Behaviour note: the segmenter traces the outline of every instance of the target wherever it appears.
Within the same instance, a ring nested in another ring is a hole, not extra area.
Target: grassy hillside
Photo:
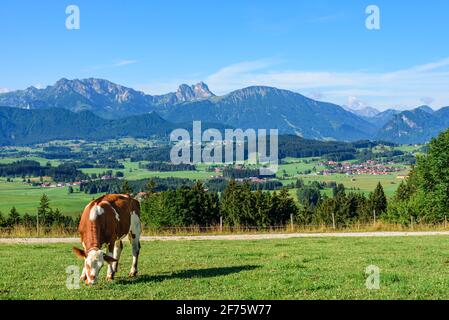
[[[76,215],[80,214],[86,204],[92,200],[97,195],[91,195],[76,192],[69,195],[66,188],[49,188],[31,187],[20,182],[6,183],[4,179],[0,179],[0,212],[2,212],[4,216],[8,214],[11,209],[14,205],[20,214],[28,213],[35,216],[40,199],[44,192],[51,200],[50,205],[53,209],[59,208],[64,215]]]
[[[0,299],[224,299],[449,299],[449,270],[447,262],[449,256],[448,237],[434,237],[398,238],[316,238],[260,241],[197,241],[151,242],[143,243],[140,264],[140,277],[131,280],[127,276],[131,262],[130,245],[126,242],[117,279],[111,283],[104,281],[106,271],[103,267],[100,284],[90,288],[81,285],[80,290],[67,290],[66,285],[66,267],[73,265],[81,268],[82,262],[75,257],[69,244],[47,245],[0,245],[2,271],[0,275]],[[367,290],[365,268],[374,264],[380,268],[380,290]]]

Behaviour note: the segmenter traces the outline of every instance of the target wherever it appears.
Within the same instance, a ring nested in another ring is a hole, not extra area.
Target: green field
[[[145,169],[139,168],[139,163],[127,160],[125,161],[119,161],[124,165],[125,169],[119,169],[97,168],[81,169],[81,171],[87,174],[94,174],[92,173],[100,174],[105,172],[109,170],[113,172],[114,174],[119,171],[124,173],[124,177],[128,180],[137,180],[151,178],[165,178],[170,177],[192,179],[206,179],[211,177],[215,173],[206,172],[206,166],[202,165],[198,167],[196,171],[178,171],[168,172],[150,171]],[[142,163],[146,163],[144,160]]]
[[[98,195],[90,195],[83,193],[76,192],[72,194],[68,194],[67,188],[47,188],[33,187],[29,185],[18,182],[6,183],[3,178],[0,182],[0,210],[4,215],[8,214],[11,208],[15,206],[19,213],[22,214],[28,213],[32,215],[36,214],[40,199],[44,193],[50,198],[50,206],[54,209],[58,208],[64,215],[76,215],[80,214],[86,204]]]
[[[282,161],[283,163],[279,165],[279,168],[277,173],[277,177],[283,177],[285,173],[289,176],[296,176],[302,173],[307,170],[313,170],[314,168],[318,171],[324,169],[324,167],[319,165],[319,161],[317,161],[317,158],[303,158],[299,159],[291,158],[287,158]]]
[[[341,174],[332,174],[334,175],[322,176],[313,176],[315,175],[301,176],[301,177],[305,182],[320,181],[334,181],[340,184],[341,182],[348,189],[352,189],[359,190],[365,193],[372,192],[376,187],[379,182],[381,183],[387,196],[392,196],[400,184],[402,180],[397,178],[398,174],[380,175],[361,175],[349,176]],[[406,174],[406,171],[399,173],[402,174]]]
[[[51,163],[52,166],[57,166],[61,164],[61,161],[59,160],[51,160],[39,157],[36,157],[32,156],[34,157],[18,158],[12,158],[14,157],[8,158],[0,158],[0,164],[7,164],[23,160],[37,161],[38,162],[43,166],[44,166],[48,163]]]
[[[224,299],[449,299],[449,249],[447,236],[436,237],[396,238],[312,238],[281,240],[235,241],[193,241],[143,242],[140,263],[140,277],[131,280],[127,276],[131,262],[130,245],[126,243],[117,279],[110,284],[104,280],[106,269],[102,270],[101,281],[93,287],[86,287],[83,283],[79,290],[67,290],[66,285],[66,268],[72,264],[81,267],[82,262],[73,255],[70,244],[44,245],[0,245],[0,264],[2,268],[0,275],[0,299]],[[371,264],[380,268],[380,290],[367,290],[365,268]]]

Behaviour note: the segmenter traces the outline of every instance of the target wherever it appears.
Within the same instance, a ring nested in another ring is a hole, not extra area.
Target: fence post
[[[335,214],[336,213],[332,212],[332,218],[333,228],[335,231],[336,227],[335,218]]]
[[[373,210],[374,221],[374,225],[376,225],[376,210]]]
[[[294,221],[293,214],[290,215],[291,225],[291,231],[294,232]]]
[[[447,216],[445,216],[444,225],[445,230],[447,227]]]
[[[37,237],[39,237],[39,211],[37,214],[37,221],[36,225],[37,231]]]
[[[223,231],[223,219],[221,215],[220,217],[220,233],[224,232]]]
[[[411,229],[415,228],[414,227],[414,219],[412,215],[411,217]]]

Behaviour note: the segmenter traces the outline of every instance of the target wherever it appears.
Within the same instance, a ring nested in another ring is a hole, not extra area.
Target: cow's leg
[[[117,262],[113,262],[112,265],[112,270],[114,274],[117,273],[118,269],[118,262],[120,258],[123,247],[123,244],[121,240],[119,240],[115,242],[113,254],[113,258],[117,260]]]
[[[80,277],[80,281],[86,281],[87,277],[87,270],[86,272],[85,264],[83,264],[83,268],[82,273]],[[84,242],[82,242],[83,247],[85,252],[86,252],[86,247]]]
[[[87,279],[86,270],[86,269],[83,265],[83,268],[82,273],[80,277],[80,281],[84,281]]]
[[[140,246],[141,224],[139,216],[135,213],[133,212],[131,216],[131,226],[129,236],[130,241],[132,246],[132,250],[133,260],[131,269],[129,275],[130,277],[134,277],[137,275],[138,271],[138,259],[140,251]]]
[[[132,253],[133,257],[132,266],[129,275],[130,277],[134,277],[137,275],[138,271],[138,259],[140,251],[140,241],[138,236],[137,238],[137,235],[130,233],[129,238],[130,236],[130,240],[132,247]]]
[[[113,280],[114,278],[114,273],[115,273],[113,269],[112,263],[108,263],[108,268],[107,275],[106,279],[109,280]],[[108,250],[107,255],[112,256],[112,252],[114,249],[115,243],[113,243],[108,245]]]

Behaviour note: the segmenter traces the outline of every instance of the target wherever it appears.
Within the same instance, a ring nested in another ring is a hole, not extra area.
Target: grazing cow
[[[141,222],[140,221],[140,206],[139,202],[128,195],[120,195],[112,194],[103,196],[93,201],[86,206],[82,215],[78,230],[79,230],[84,251],[75,247],[72,249],[76,255],[84,259],[84,268],[80,279],[88,284],[94,284],[104,263],[108,263],[107,280],[113,280],[114,275],[117,271],[118,263],[123,246],[122,239],[128,235],[130,241],[132,245],[133,262],[129,276],[135,277],[138,271],[137,267],[140,248]],[[104,246],[107,250],[107,255],[101,250]]]

